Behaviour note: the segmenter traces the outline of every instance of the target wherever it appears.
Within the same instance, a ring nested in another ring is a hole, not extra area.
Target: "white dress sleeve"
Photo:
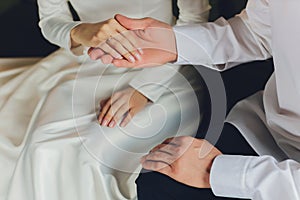
[[[260,1],[249,1],[246,9],[239,15],[228,20],[228,21],[223,18],[220,18],[213,23],[206,23],[199,25],[178,26],[174,27],[176,38],[178,54],[178,59],[177,64],[183,64],[188,63],[204,65],[219,70],[225,70],[233,66],[243,63],[255,60],[264,60],[271,57],[271,41],[270,18],[268,6],[264,0]]]
[[[278,162],[273,158],[269,156],[254,157],[246,156],[235,156],[223,155],[217,157],[214,161],[211,171],[210,181],[214,194],[218,196],[240,198],[245,198],[255,200],[278,200],[287,199],[300,200],[300,164],[292,160],[287,160],[283,162]]]
[[[208,0],[178,0],[177,3],[179,10],[179,17],[177,21],[177,25],[192,24],[206,22],[208,21],[209,13],[211,7]]]
[[[130,82],[130,86],[134,88],[140,92],[150,100],[153,102],[157,101],[160,97],[168,88],[173,78],[180,68],[180,65],[166,65],[158,67],[144,69]],[[178,0],[178,5],[180,14],[176,24],[182,25],[185,24],[193,24],[207,21],[210,8],[208,0]]]
[[[65,49],[70,50],[71,44],[70,31],[76,26],[82,22],[74,22],[68,6],[67,0],[38,0],[39,14],[40,19],[39,24],[43,35],[48,41]]]

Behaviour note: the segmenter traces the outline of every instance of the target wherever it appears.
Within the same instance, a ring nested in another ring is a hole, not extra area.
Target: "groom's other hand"
[[[218,156],[222,154],[221,152],[207,141],[205,140],[196,139],[192,137],[182,136],[168,139],[161,144],[152,149],[148,155],[144,156],[141,160],[142,167],[146,169],[153,171],[157,171],[170,177],[181,183],[191,186],[199,188],[210,188],[210,172],[212,165],[214,159]]]

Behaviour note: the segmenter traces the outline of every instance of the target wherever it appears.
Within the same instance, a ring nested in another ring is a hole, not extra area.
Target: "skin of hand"
[[[93,23],[84,23],[80,24],[72,29],[70,34],[71,36],[71,47],[75,48],[81,45],[94,48],[101,47],[102,53],[110,55],[114,59],[125,59],[129,62],[134,62],[137,60],[141,59],[140,54],[136,47],[138,45],[134,42],[136,41],[132,32],[128,31],[122,26],[114,19],[109,19],[103,22]],[[109,61],[111,62],[113,60],[106,60],[106,62]]]
[[[130,87],[126,89],[115,93],[108,99],[104,100],[100,102],[101,108],[100,114],[98,118],[100,125],[105,126],[112,128],[114,128],[117,124],[120,119],[124,116],[123,120],[122,120],[120,125],[121,127],[125,127],[131,120],[134,116],[146,106],[148,102],[148,99],[142,94],[138,91],[133,88]]]
[[[96,49],[94,52],[92,48],[90,51],[90,56],[92,55],[103,61],[111,61],[115,66],[120,67],[132,68],[135,67],[149,67],[158,66],[170,62],[177,61],[177,52],[175,35],[173,30],[171,26],[167,24],[151,18],[137,19],[133,19],[120,15],[116,15],[115,18],[121,25],[132,32],[134,36],[135,42],[139,48],[137,49],[142,49],[141,59],[134,62],[129,62],[125,59],[114,59],[112,55],[103,54],[103,50]]]
[[[201,188],[210,188],[210,184],[209,180],[210,176],[210,172],[212,165],[213,161],[217,156],[222,154],[221,152],[207,141],[193,138],[194,137],[182,136],[181,137],[171,138],[166,140],[161,144],[157,146],[146,156],[142,157],[141,161],[142,165],[145,169],[153,171],[157,171],[170,177],[181,183],[194,187]]]

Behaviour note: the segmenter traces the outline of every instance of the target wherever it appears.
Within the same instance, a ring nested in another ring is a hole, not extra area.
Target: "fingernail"
[[[113,121],[111,121],[109,125],[110,128],[113,128],[115,126],[115,122]]]
[[[121,127],[125,127],[126,123],[124,122],[123,121],[120,125]]]
[[[123,58],[119,53],[116,57],[116,59],[122,59]]]
[[[108,122],[108,120],[104,119],[102,123],[102,126],[107,126]]]
[[[141,54],[137,54],[136,52],[135,57],[138,58],[136,59],[140,61],[142,59],[140,55]]]
[[[137,49],[139,53],[143,55],[144,53],[142,49],[140,48]]]
[[[135,58],[133,56],[129,56],[128,58],[130,62],[134,63],[135,62]]]

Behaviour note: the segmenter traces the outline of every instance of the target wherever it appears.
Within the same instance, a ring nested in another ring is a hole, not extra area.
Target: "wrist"
[[[132,89],[134,89],[134,93],[144,98],[146,100],[144,101],[151,102],[151,101],[143,92],[138,90],[134,88]]]
[[[78,33],[78,30],[81,25],[77,25],[79,26],[75,26],[70,32],[71,44],[71,48],[75,48],[80,46],[82,44],[78,42],[77,43],[76,37]]]

